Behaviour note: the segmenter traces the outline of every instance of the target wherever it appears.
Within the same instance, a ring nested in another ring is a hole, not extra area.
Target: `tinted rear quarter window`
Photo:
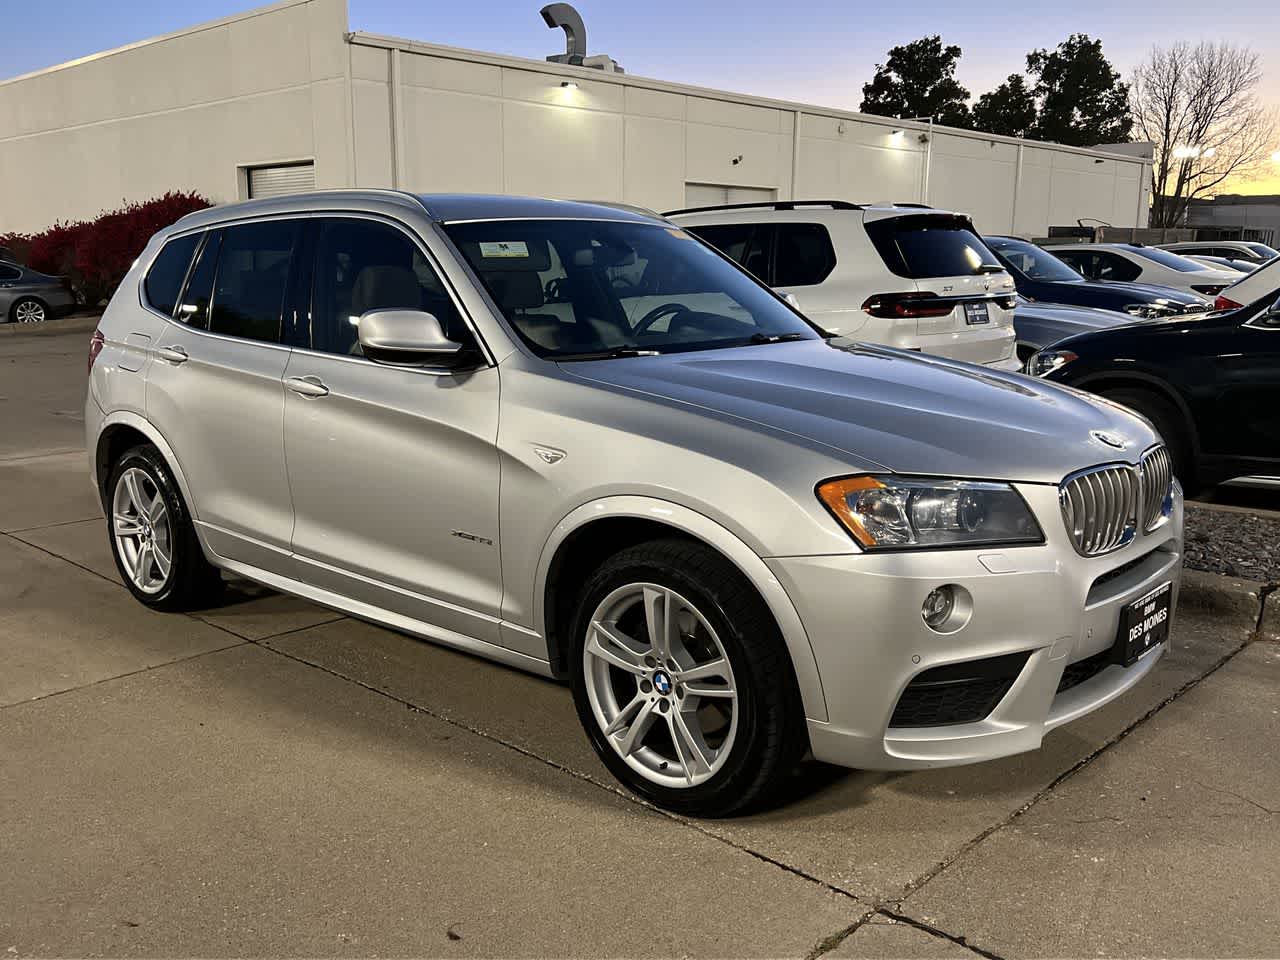
[[[18,280],[22,274],[18,269],[0,264],[0,282],[10,282]]]
[[[144,279],[143,286],[146,301],[153,309],[168,316],[173,316],[180,292],[200,237],[198,233],[170,240],[163,247],[153,262]]]
[[[836,265],[836,257],[827,228],[820,224],[792,223],[777,223],[775,227],[774,250],[774,270],[770,283],[775,286],[802,286],[819,284],[828,277]]]
[[[978,274],[984,266],[1000,268],[1000,264],[972,228],[968,220],[962,217],[929,214],[925,215],[886,218],[867,222],[865,228],[886,266],[895,274],[912,279],[924,279],[955,276],[970,276]]]
[[[225,228],[218,258],[212,300],[209,310],[209,329],[214,332],[257,341],[276,343],[281,340],[281,316],[298,225],[293,221],[264,221]]]
[[[768,225],[748,223],[729,224],[692,227],[688,230],[706,241],[765,283],[770,283],[768,260],[768,240],[771,230]]]

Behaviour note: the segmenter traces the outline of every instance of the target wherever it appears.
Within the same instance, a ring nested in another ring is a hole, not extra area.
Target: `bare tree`
[[[1168,227],[1184,225],[1190,200],[1205,195],[1229,178],[1245,178],[1255,175],[1273,148],[1276,125],[1274,113],[1263,106],[1255,93],[1262,78],[1259,55],[1248,48],[1219,43],[1202,42],[1192,45],[1184,42],[1168,47],[1155,47],[1133,75],[1130,94],[1135,138],[1156,144],[1152,176],[1151,226]]]

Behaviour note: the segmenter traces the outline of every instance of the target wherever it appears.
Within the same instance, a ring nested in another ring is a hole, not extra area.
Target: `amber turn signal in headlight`
[[[868,550],[1043,543],[1043,533],[1022,497],[1008,483],[943,479],[916,479],[868,475],[829,480],[816,487],[819,499],[860,545]]]

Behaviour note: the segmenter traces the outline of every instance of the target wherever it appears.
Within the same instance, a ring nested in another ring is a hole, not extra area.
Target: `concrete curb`
[[[1252,632],[1257,628],[1265,585],[1257,582],[1184,568],[1178,607],[1227,619]],[[1277,618],[1276,626],[1280,629],[1280,604],[1274,606]]]
[[[46,321],[36,324],[25,324],[7,323],[0,325],[0,337],[34,337],[94,331],[102,314],[95,313],[88,315],[75,315]]]
[[[1280,642],[1280,588],[1273,587],[1265,598],[1258,634],[1259,639]]]

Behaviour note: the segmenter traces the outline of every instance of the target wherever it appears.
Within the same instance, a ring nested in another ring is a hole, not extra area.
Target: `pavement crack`
[[[262,641],[246,641],[272,653],[325,673],[397,703],[412,711],[465,731],[611,794],[636,806],[700,833],[709,838],[821,888],[832,894],[860,903],[861,899],[851,892],[762,852],[720,835],[698,822],[660,808],[631,794],[617,786],[602,781],[476,726],[315,662],[273,647]]]
[[[1280,582],[1274,582],[1274,581],[1262,586],[1259,591],[1259,610],[1257,619],[1254,630],[1255,636],[1260,637],[1262,632],[1266,611],[1267,600],[1270,595],[1280,589]]]
[[[1144,713],[1112,737],[1058,775],[1047,785],[1003,819],[983,830],[929,870],[904,886],[900,895],[895,902],[899,905],[995,833],[1012,824],[1040,802],[1055,791],[1058,787],[1122,741],[1152,718],[1221,669],[1249,645],[1251,639],[1245,639],[1201,674],[1190,679],[1164,699]]]
[[[805,956],[804,960],[816,960],[837,947],[860,928],[870,922],[879,911],[873,908],[865,913],[850,925],[818,941]]]
[[[14,535],[24,533],[31,533],[66,526],[96,521],[101,521],[104,519],[100,514],[95,516],[63,521],[3,531],[10,535]]]
[[[1252,806],[1270,815],[1280,814],[1280,809],[1273,809],[1245,795],[1223,788],[1215,787],[1198,780],[1191,780],[1206,791],[1232,797]]]
[[[1003,956],[970,943],[965,937],[948,933],[930,924],[902,913],[884,908],[880,908],[877,913],[897,923],[908,925],[939,939],[945,940],[962,947],[988,960],[1004,960]]]
[[[236,642],[220,647],[203,651],[107,677],[100,678],[77,686],[65,688],[7,704],[0,704],[0,711],[22,706],[41,701],[47,700],[153,671],[188,662],[245,645],[248,642],[236,637]]]

